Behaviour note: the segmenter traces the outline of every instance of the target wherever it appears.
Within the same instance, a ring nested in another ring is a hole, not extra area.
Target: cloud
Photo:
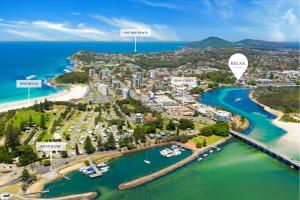
[[[299,41],[300,27],[299,21],[299,17],[295,13],[299,12],[298,5],[297,1],[289,0],[282,1],[282,0],[257,0],[252,2],[253,8],[248,10],[251,11],[246,15],[247,17],[246,19],[257,29],[253,29],[253,33],[259,33],[262,37],[262,39],[278,41],[295,41],[295,40]]]
[[[110,18],[100,15],[92,15],[92,17],[105,23],[109,25],[119,29],[124,28],[145,29],[151,29],[151,39],[158,40],[169,41],[173,41],[180,40],[180,39],[173,29],[172,30],[169,26],[160,24],[148,24],[131,20],[124,18],[120,18],[114,17]]]
[[[35,21],[33,22],[32,23],[33,27],[36,27],[41,29],[45,29],[57,31],[62,33],[71,35],[76,36],[79,38],[90,40],[102,40],[107,38],[107,34],[104,32],[92,27],[89,27],[81,23],[76,27],[71,27],[66,24],[58,23],[53,23],[45,21]]]
[[[7,34],[19,36],[14,40],[47,40],[51,41],[56,40],[68,40],[66,41],[79,40],[104,41],[113,40],[115,39],[107,32],[103,31],[98,28],[88,26],[83,23],[80,23],[76,25],[71,25],[67,23],[61,23],[45,21],[42,20],[38,21],[10,21],[2,20],[0,23],[0,34],[2,30],[2,32]]]
[[[293,13],[293,9],[289,9],[289,10],[285,12],[282,19],[287,22],[292,26],[296,26],[297,24],[297,18],[295,14]]]
[[[271,32],[271,39],[275,41],[285,41],[285,37],[284,33],[278,30],[275,30]]]
[[[234,8],[235,0],[203,0],[202,3],[203,6],[205,6],[210,16],[211,15],[214,13],[223,18],[224,19],[228,19],[232,17],[233,17],[234,13]]]
[[[162,2],[156,2],[147,0],[143,0],[141,1],[134,1],[140,3],[141,3],[145,5],[153,7],[157,7],[171,9],[180,10],[184,9],[184,7],[174,3]]]
[[[82,14],[79,12],[72,12],[69,14],[76,16],[78,16]]]
[[[37,32],[25,31],[19,31],[11,29],[5,29],[4,32],[27,38],[34,40],[52,41],[54,41],[54,39],[52,38],[50,38],[42,34]]]
[[[43,20],[29,21],[9,21],[2,19],[0,22],[0,35],[2,35],[1,32],[6,34],[6,39],[0,37],[0,40],[41,40],[58,41],[62,40],[67,41],[80,41],[84,40],[91,41],[108,41],[129,40],[129,38],[120,37],[119,30],[121,28],[140,28],[151,29],[151,35],[150,40],[171,41],[180,40],[176,33],[168,26],[161,24],[148,24],[140,22],[129,20],[125,18],[111,18],[105,17],[101,15],[96,15],[92,17],[99,20],[108,25],[108,27],[100,29],[83,23],[74,24],[57,22],[52,22]]]

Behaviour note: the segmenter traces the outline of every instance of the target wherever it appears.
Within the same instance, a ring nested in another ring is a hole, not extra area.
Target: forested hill
[[[244,47],[244,48],[265,49],[294,49],[299,48],[299,43],[295,42],[294,43],[290,42],[279,42],[267,41],[250,39],[246,39],[235,42],[228,41],[217,37],[208,37],[208,38],[198,41],[192,42],[186,45],[186,47],[195,48],[230,48],[234,47],[239,48]]]

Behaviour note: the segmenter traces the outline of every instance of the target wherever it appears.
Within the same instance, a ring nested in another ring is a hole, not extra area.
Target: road
[[[73,130],[72,131],[70,135],[70,140],[72,144],[73,145],[79,141],[76,141],[76,136],[80,127],[82,123],[86,117],[88,112],[86,111],[84,111],[81,115],[79,120],[75,125]]]

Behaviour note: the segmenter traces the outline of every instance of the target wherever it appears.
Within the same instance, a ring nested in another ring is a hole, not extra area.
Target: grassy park
[[[207,145],[213,144],[224,138],[225,137],[214,135],[208,136],[204,136],[200,135],[202,136],[198,136],[190,140],[191,141],[195,143],[196,144],[203,144],[204,139],[206,139]]]

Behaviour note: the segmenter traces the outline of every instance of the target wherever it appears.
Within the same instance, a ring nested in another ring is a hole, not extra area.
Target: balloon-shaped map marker
[[[246,56],[242,54],[238,53],[234,54],[230,57],[228,64],[230,68],[237,80],[239,80],[242,76],[246,70],[248,66],[248,61]]]

